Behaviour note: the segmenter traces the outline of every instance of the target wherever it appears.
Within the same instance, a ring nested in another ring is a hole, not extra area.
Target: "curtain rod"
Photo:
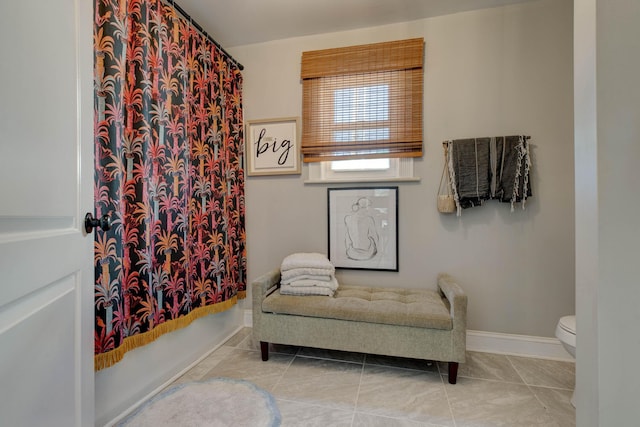
[[[190,24],[194,26],[197,30],[209,40],[231,60],[241,71],[244,70],[244,66],[240,63],[232,56],[217,42],[196,22],[192,18],[185,10],[172,0],[170,1],[165,0],[165,3],[170,3],[184,18],[188,20]]]

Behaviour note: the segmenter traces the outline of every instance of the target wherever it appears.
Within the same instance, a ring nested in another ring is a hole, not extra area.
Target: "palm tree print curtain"
[[[236,63],[179,15],[174,8],[158,0],[96,0],[94,30],[95,76],[95,193],[97,215],[111,214],[113,228],[108,231],[97,230],[95,236],[95,367],[100,370],[119,361],[126,351],[145,344],[166,332],[185,326],[197,317],[231,308],[245,294],[246,262],[244,217],[243,124],[241,101],[242,77]]]

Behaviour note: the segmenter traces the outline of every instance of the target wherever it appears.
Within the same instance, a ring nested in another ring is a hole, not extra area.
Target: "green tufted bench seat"
[[[253,317],[253,335],[261,344],[262,360],[268,360],[268,344],[272,343],[332,349],[448,362],[448,379],[451,384],[456,384],[458,364],[465,361],[466,347],[466,295],[450,276],[444,274],[438,275],[437,290],[392,288],[378,288],[344,285],[340,286],[334,297],[281,295],[278,288],[281,277],[278,269],[257,278],[252,285]]]

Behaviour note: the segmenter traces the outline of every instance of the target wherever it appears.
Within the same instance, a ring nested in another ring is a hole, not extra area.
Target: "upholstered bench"
[[[256,279],[252,285],[253,317],[253,335],[261,344],[262,360],[268,360],[268,344],[272,343],[322,348],[448,362],[448,379],[451,384],[456,384],[458,364],[465,362],[466,344],[466,315],[467,297],[461,288],[446,274],[438,275],[437,290],[416,289],[381,288],[341,285],[334,297],[281,295],[279,291],[280,271],[275,270]]]

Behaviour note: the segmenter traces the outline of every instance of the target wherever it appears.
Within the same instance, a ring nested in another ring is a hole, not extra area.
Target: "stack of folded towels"
[[[325,255],[318,253],[295,253],[286,257],[281,264],[281,280],[280,293],[291,295],[316,295],[333,296],[338,287],[338,283],[335,277],[335,268]]]

